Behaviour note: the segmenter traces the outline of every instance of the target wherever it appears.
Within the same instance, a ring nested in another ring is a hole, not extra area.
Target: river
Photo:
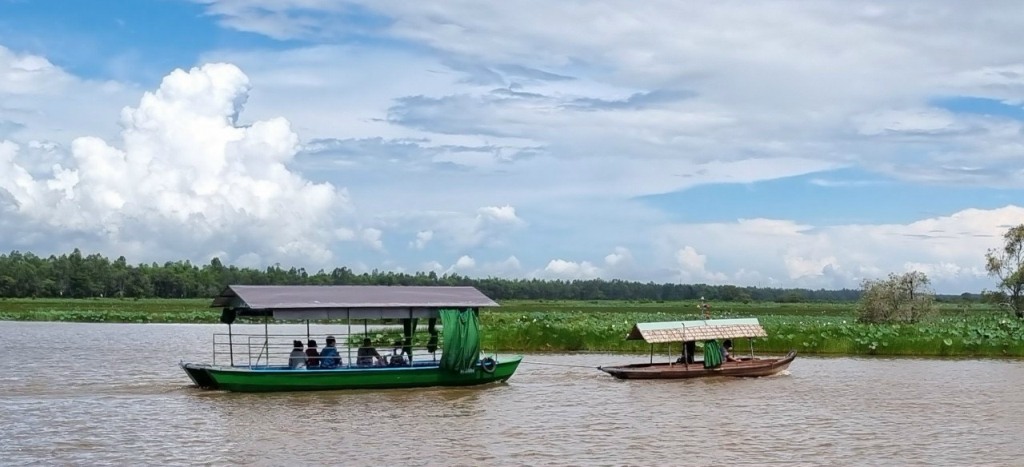
[[[177,365],[179,360],[209,362],[211,334],[225,329],[220,325],[0,323],[0,465],[160,465],[183,464],[232,465],[696,465],[716,464],[859,465],[1024,465],[1024,361],[798,357],[786,373],[762,379],[708,379],[688,381],[619,381],[597,370],[595,366],[643,361],[645,356],[606,354],[527,354],[516,375],[506,383],[475,388],[256,394],[241,394],[195,389]],[[313,327],[317,335],[342,331]]]

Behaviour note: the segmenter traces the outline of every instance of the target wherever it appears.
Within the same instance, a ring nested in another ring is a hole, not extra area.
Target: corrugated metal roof
[[[768,335],[756,318],[742,318],[740,319],[727,319],[640,323],[636,323],[625,339],[630,340],[644,340],[649,343],[699,341],[715,339],[726,339],[748,337],[764,337]]]
[[[227,287],[212,302],[211,307],[266,309],[278,311],[293,310],[297,311],[321,310],[444,308],[495,307],[499,305],[472,286],[262,286],[232,285]]]

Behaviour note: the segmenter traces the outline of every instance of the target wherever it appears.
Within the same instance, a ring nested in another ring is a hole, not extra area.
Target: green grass
[[[218,322],[221,310],[209,308],[210,300],[206,299],[71,299],[0,299],[0,320],[45,321],[148,323],[211,323]]]
[[[856,322],[856,303],[777,304],[773,303],[725,303],[712,306],[712,318],[758,317],[770,337],[755,339],[753,343],[756,352],[782,353],[794,348],[802,354],[920,356],[1007,356],[1024,357],[1024,323],[990,307],[979,305],[967,308],[949,304],[940,306],[938,316],[917,324],[868,324]],[[649,352],[649,345],[641,341],[627,341],[623,339],[634,323],[701,318],[696,303],[637,303],[608,301],[604,302],[503,302],[500,311],[490,313],[483,319],[485,347],[525,351],[586,351]],[[742,338],[736,342],[737,351],[744,352],[749,348]],[[658,352],[668,350],[659,345]]]
[[[856,305],[852,303],[714,303],[712,309],[712,318],[758,317],[770,336],[753,340],[755,352],[780,353],[796,348],[801,354],[841,355],[943,356],[1003,356],[1024,357],[1024,322],[992,308],[980,305],[969,307],[943,305],[936,317],[921,323],[876,325],[855,322]],[[599,351],[647,353],[651,347],[642,341],[625,341],[624,337],[636,322],[700,319],[697,302],[563,301],[505,301],[500,308],[484,311],[481,317],[484,348],[511,351]],[[217,323],[220,310],[209,308],[209,300],[29,299],[0,299],[0,320],[156,323]],[[737,352],[747,352],[747,343],[742,339],[736,341]],[[375,341],[390,341],[393,336],[380,334]],[[658,346],[656,352],[665,352],[668,348]],[[419,332],[416,337],[426,337],[425,332]]]

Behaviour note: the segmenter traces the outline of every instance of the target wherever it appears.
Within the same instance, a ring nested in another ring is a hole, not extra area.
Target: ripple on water
[[[1014,465],[1024,454],[1018,432],[1024,425],[1024,361],[839,358],[799,358],[786,374],[760,379],[707,379],[688,381],[619,381],[597,370],[596,366],[642,361],[649,357],[602,354],[530,355],[509,383],[475,388],[263,394],[237,394],[191,388],[177,361],[207,359],[210,333],[221,330],[217,325],[128,325],[37,323],[0,323],[0,352],[9,356],[43,342],[68,342],[67,353],[42,352],[25,361],[1,359],[0,457],[4,464],[210,464],[279,465],[299,463],[361,465],[647,465],[724,463],[808,465],[977,464]],[[313,332],[343,334],[337,329],[315,327]]]

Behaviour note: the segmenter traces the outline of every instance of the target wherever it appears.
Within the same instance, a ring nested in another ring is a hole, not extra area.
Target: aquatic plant
[[[951,305],[939,309],[939,316],[917,323],[889,324],[858,323],[854,303],[811,303],[785,304],[753,303],[715,303],[712,308],[713,318],[757,317],[770,335],[752,341],[755,353],[782,353],[794,348],[803,354],[943,356],[1024,356],[1024,322],[994,308],[964,308]],[[500,308],[481,311],[481,329],[484,349],[490,351],[594,351],[647,353],[651,347],[642,341],[625,341],[624,337],[636,322],[670,321],[700,318],[696,302],[560,301],[517,301],[502,303]],[[220,312],[209,307],[209,300],[57,299],[0,299],[0,320],[159,323],[218,323]],[[400,337],[400,331],[376,331],[372,336],[375,345],[384,346]],[[427,334],[418,331],[413,346],[426,345]],[[736,343],[737,352],[749,351],[748,344],[739,339]]]

